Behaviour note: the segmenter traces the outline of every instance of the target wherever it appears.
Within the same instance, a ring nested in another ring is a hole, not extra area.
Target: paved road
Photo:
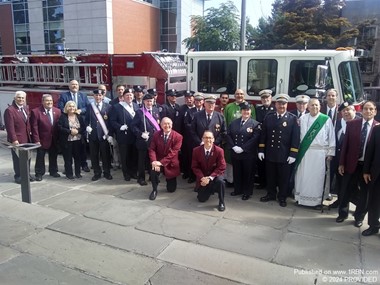
[[[21,203],[20,186],[14,183],[10,151],[0,148],[0,284],[34,284],[38,285],[49,284],[199,284],[229,285],[236,284],[380,284],[379,264],[380,256],[380,235],[361,237],[361,230],[353,226],[354,221],[352,216],[342,224],[335,224],[336,210],[320,212],[295,205],[294,201],[288,201],[288,207],[282,208],[275,202],[263,203],[258,201],[264,191],[255,190],[254,197],[247,201],[226,194],[226,212],[217,212],[217,196],[203,204],[198,203],[192,186],[179,177],[179,189],[174,193],[167,193],[161,183],[157,200],[153,202],[147,199],[151,190],[150,185],[141,187],[135,181],[125,182],[119,170],[113,172],[114,179],[110,181],[103,179],[95,182],[91,181],[92,174],[84,173],[83,178],[71,182],[63,178],[45,177],[43,181],[31,183],[32,204]],[[0,139],[5,139],[5,133],[0,131]],[[62,171],[62,157],[58,163]]]

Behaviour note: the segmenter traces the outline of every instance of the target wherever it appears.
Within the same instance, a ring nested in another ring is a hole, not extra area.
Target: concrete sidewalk
[[[32,204],[21,203],[20,185],[14,183],[10,150],[0,149],[0,284],[132,284],[212,284],[216,285],[227,284],[380,284],[379,264],[380,256],[380,235],[361,237],[361,231],[367,228],[366,224],[360,229],[353,227],[353,216],[340,225],[335,222],[337,214],[335,210],[320,212],[296,205],[289,199],[287,208],[281,208],[276,202],[260,203],[259,198],[265,191],[255,190],[254,197],[247,201],[229,195],[230,189],[226,192],[226,212],[217,212],[217,196],[203,204],[198,203],[192,185],[179,178],[179,189],[174,193],[166,193],[164,183],[160,185],[157,199],[153,202],[148,200],[152,185],[141,187],[135,181],[125,182],[120,171],[113,171],[114,180],[108,181],[103,178],[95,182],[91,181],[92,173],[82,173],[83,178],[72,181],[44,176],[44,181],[31,183]],[[63,171],[63,164],[61,156],[58,164]],[[30,173],[34,174],[34,156]],[[5,133],[1,130],[0,139],[5,139]]]

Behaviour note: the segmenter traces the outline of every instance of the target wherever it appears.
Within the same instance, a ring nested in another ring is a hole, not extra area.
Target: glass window
[[[198,62],[198,83],[197,90],[206,93],[216,93],[221,92],[226,90],[230,94],[234,94],[236,89],[237,75],[237,67],[238,65],[236,60],[202,60]]]
[[[363,89],[361,83],[361,77],[358,62],[354,61],[347,61],[349,62],[344,62],[339,65],[338,68],[339,75],[342,88],[343,99],[346,101],[350,101],[355,102],[363,100]]]
[[[266,89],[271,89],[273,92],[273,96],[276,92],[277,72],[277,68],[278,64],[276,60],[272,59],[253,59],[248,62],[247,79],[247,90],[248,90],[247,94],[250,96],[258,96],[260,91]]]
[[[14,11],[14,24],[21,24],[28,23],[27,11],[23,10],[21,11]]]

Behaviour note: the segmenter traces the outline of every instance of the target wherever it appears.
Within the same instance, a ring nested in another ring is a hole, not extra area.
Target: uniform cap
[[[134,90],[132,88],[128,88],[124,90],[123,95],[129,93],[133,93]]]
[[[340,112],[346,108],[353,105],[354,104],[350,101],[345,101],[339,106],[338,111]]]
[[[259,96],[262,97],[267,97],[272,95],[272,90],[268,89],[263,89],[265,90],[261,90],[259,93]]]
[[[310,97],[306,95],[299,95],[295,97],[296,101],[296,103],[308,103],[310,99]]]
[[[155,96],[157,95],[157,90],[155,88],[151,88],[147,90],[148,95],[149,94],[153,94],[151,95]]]
[[[204,97],[203,93],[199,92],[195,92],[194,95],[194,99],[197,100],[203,100],[204,98]]]
[[[176,90],[174,89],[170,89],[165,92],[166,96],[176,96]]]
[[[247,110],[251,109],[251,105],[247,102],[246,101],[241,103],[240,104],[239,106],[241,110]]]
[[[95,89],[97,90],[93,90],[93,94],[100,94],[104,95],[106,92],[107,91],[103,90]]]
[[[194,96],[195,92],[193,91],[187,90],[183,90],[185,91],[179,91],[176,93],[181,95],[180,96],[184,95],[186,97]]]
[[[285,94],[278,94],[274,96],[273,99],[274,100],[277,102],[283,102],[287,103],[288,102],[290,98],[289,95]]]
[[[152,99],[154,99],[154,95],[149,93],[148,93],[144,95],[143,100]]]
[[[205,99],[205,102],[215,103],[216,101],[216,96],[211,94],[206,96],[205,95],[204,101]]]
[[[140,85],[137,85],[133,86],[134,91],[137,92],[143,92],[143,87],[140,86]]]

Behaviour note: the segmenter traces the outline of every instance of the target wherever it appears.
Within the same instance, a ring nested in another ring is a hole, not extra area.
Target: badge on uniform
[[[106,114],[103,116],[104,120],[107,120],[108,118],[107,114]]]
[[[163,110],[163,108],[161,106],[158,108],[159,112],[162,112]]]
[[[177,111],[176,110],[176,115],[174,116],[178,117],[179,116],[179,112]]]
[[[285,122],[287,121],[283,122],[282,126],[283,124],[283,127],[285,127],[287,126],[287,122]]]
[[[221,125],[217,124],[215,126],[215,131],[219,132],[220,130],[220,126]]]
[[[252,133],[253,132],[253,128],[252,127],[248,127],[246,131],[249,133]]]

